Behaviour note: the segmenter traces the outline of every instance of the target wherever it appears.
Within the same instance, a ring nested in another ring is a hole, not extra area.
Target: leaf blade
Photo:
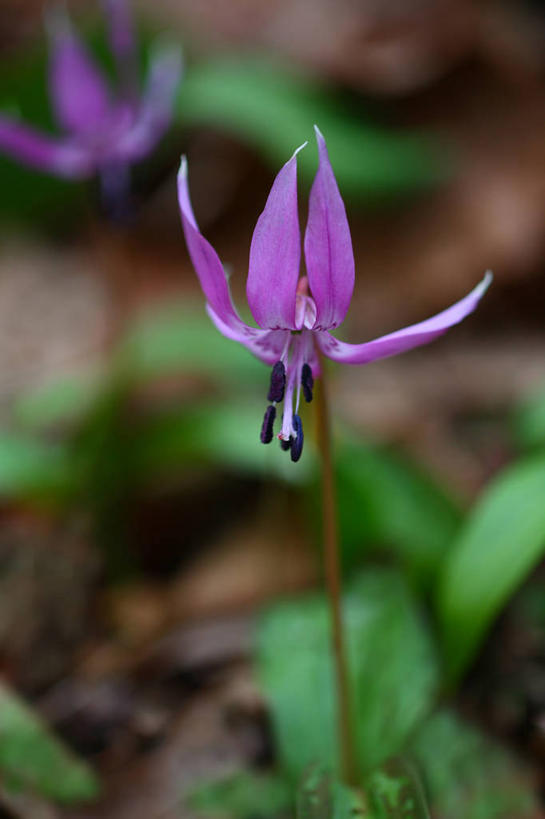
[[[541,456],[519,463],[505,471],[485,491],[452,549],[440,576],[436,601],[445,649],[448,679],[453,682],[460,676],[474,655],[487,629],[510,595],[541,556],[545,548],[545,457]]]
[[[12,692],[0,683],[0,769],[4,786],[10,790],[36,792],[57,802],[67,804],[91,799],[98,795],[98,782],[93,772],[85,763],[77,759],[53,736],[47,730],[36,715]]]

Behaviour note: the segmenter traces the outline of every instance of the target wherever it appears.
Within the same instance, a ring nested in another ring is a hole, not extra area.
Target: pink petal
[[[349,306],[353,291],[355,275],[352,242],[345,209],[329,159],[325,140],[318,128],[315,126],[319,155],[319,167],[310,193],[308,221],[305,233],[304,244],[306,265],[311,293],[317,306],[317,315],[315,329],[327,329],[335,327],[343,321]]]
[[[224,270],[216,251],[200,232],[196,223],[190,200],[187,179],[187,162],[183,156],[178,177],[178,196],[183,229],[189,253],[206,299],[211,317],[221,324],[220,331],[232,338],[243,343],[247,340],[261,338],[264,332],[246,325],[238,316],[232,302]]]
[[[48,20],[51,40],[49,83],[51,97],[56,116],[62,127],[71,132],[82,135],[99,133],[111,116],[110,96],[107,85],[100,71],[73,29],[70,22],[64,14],[57,13]]]
[[[76,179],[90,176],[95,169],[92,157],[87,151],[69,141],[58,139],[53,139],[16,121],[0,116],[0,150],[15,159],[36,169],[63,177]]]
[[[283,330],[264,330],[247,326],[241,322],[239,328],[226,324],[214,311],[208,303],[206,310],[209,316],[219,332],[227,338],[242,344],[253,354],[267,365],[272,366],[279,360],[286,345],[286,336],[291,331]]]
[[[319,333],[317,339],[322,352],[332,360],[350,364],[364,364],[401,353],[413,348],[430,342],[461,321],[475,309],[492,280],[492,274],[488,271],[482,281],[465,297],[450,307],[431,318],[369,342],[355,345],[339,341],[327,332]]]
[[[164,46],[156,51],[152,59],[146,85],[134,124],[119,143],[117,149],[119,156],[127,161],[138,160],[150,153],[170,125],[174,100],[182,70],[181,51],[176,47]]]
[[[131,9],[128,0],[103,0],[103,6],[108,25],[108,31],[111,50],[115,57],[119,68],[123,71],[128,62],[130,67],[136,69],[136,47]]]
[[[270,329],[283,328],[295,329],[296,288],[299,275],[301,248],[297,201],[297,164],[296,156],[302,145],[279,172],[273,184],[264,209],[258,220],[251,243],[247,289],[248,302],[254,318],[261,327]]]

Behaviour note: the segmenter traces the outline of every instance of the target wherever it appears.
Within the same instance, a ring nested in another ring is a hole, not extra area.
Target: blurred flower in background
[[[125,0],[105,0],[105,12],[111,50],[116,63],[118,78],[117,87],[113,89],[79,37],[65,11],[57,9],[47,15],[47,28],[49,39],[49,90],[54,114],[63,134],[54,138],[13,118],[0,114],[0,149],[22,162],[41,171],[67,178],[79,179],[98,174],[101,180],[105,206],[111,211],[122,203],[127,191],[129,166],[143,158],[152,151],[170,124],[174,97],[182,71],[180,48],[162,43],[154,48],[144,88],[140,93],[132,21]]]

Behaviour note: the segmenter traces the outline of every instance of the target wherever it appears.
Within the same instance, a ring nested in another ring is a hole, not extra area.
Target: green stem
[[[332,629],[332,645],[338,704],[338,729],[341,757],[341,773],[346,784],[354,787],[358,786],[358,769],[356,759],[351,713],[348,668],[341,605],[341,577],[335,482],[333,470],[331,446],[331,429],[324,359],[320,358],[322,374],[316,394],[317,441],[322,463],[322,502],[325,575],[330,609]]]

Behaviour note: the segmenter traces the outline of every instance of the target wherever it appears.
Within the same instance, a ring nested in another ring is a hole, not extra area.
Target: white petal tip
[[[492,282],[494,277],[491,270],[487,270],[482,281],[478,286],[483,294],[488,288]]]
[[[307,140],[295,150],[291,158],[290,157],[290,161],[297,156],[298,153],[304,148],[308,145],[308,140]]]
[[[178,176],[181,179],[186,179],[187,177],[187,159],[185,155],[182,155],[181,157],[179,169]]]
[[[319,127],[315,124],[313,125],[314,129],[317,140],[322,139],[325,143],[325,139]]]

